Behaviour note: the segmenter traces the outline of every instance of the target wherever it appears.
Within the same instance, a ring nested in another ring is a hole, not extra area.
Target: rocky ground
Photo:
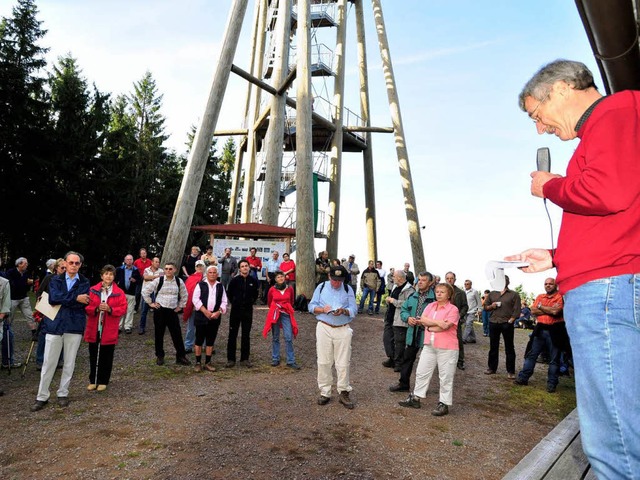
[[[436,418],[429,413],[438,400],[436,377],[421,410],[405,409],[396,404],[407,395],[387,391],[399,375],[381,365],[384,355],[382,344],[382,316],[360,315],[355,319],[351,378],[356,409],[347,411],[334,397],[327,406],[316,405],[315,318],[307,313],[296,316],[301,329],[295,345],[300,371],[270,366],[270,340],[261,336],[265,307],[256,307],[252,335],[253,368],[224,369],[228,322],[225,317],[216,344],[215,373],[195,373],[192,368],[171,364],[155,366],[152,326],[146,335],[123,335],[116,349],[112,381],[105,393],[88,392],[88,354],[86,344],[81,346],[70,394],[71,405],[64,409],[56,405],[55,394],[60,370],[54,379],[51,403],[37,414],[28,411],[38,390],[39,372],[30,364],[23,379],[22,370],[0,371],[0,388],[6,392],[0,399],[0,477],[5,479],[38,478],[129,478],[182,479],[191,478],[322,479],[345,478],[355,479],[416,478],[445,479],[500,479],[576,405],[572,379],[563,379],[556,394],[545,393],[545,366],[540,364],[528,387],[517,387],[505,376],[503,351],[498,375],[484,376],[489,340],[480,334],[477,345],[467,345],[467,369],[456,374],[453,405],[448,416]],[[17,358],[21,360],[29,348],[24,320],[15,320]],[[521,366],[528,331],[516,330],[517,365]],[[167,361],[174,350],[166,334]]]

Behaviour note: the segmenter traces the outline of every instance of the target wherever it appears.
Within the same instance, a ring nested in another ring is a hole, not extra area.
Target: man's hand
[[[543,189],[544,185],[550,180],[554,178],[561,178],[562,176],[557,174],[553,174],[548,172],[535,171],[530,174],[532,179],[531,184],[531,191],[532,195],[542,198],[544,198]]]
[[[328,313],[332,311],[333,309],[330,305],[326,305],[322,308],[322,312],[324,313]]]
[[[553,267],[551,253],[545,249],[535,248],[533,249],[529,249],[524,251],[519,254],[511,255],[504,258],[507,261],[516,261],[529,263],[529,267],[522,267],[519,269],[527,273],[535,273],[547,270]]]
[[[85,304],[85,305],[89,304],[90,298],[88,294],[82,294],[77,296],[76,301],[79,303]]]
[[[159,309],[161,307],[159,303],[155,302],[149,304],[150,308],[154,309],[155,310]]]

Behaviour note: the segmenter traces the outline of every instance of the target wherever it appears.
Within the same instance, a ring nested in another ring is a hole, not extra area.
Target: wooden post
[[[266,140],[266,165],[262,214],[262,224],[277,225],[279,213],[284,132],[286,119],[285,109],[286,101],[286,95],[277,95],[272,98],[270,120]],[[286,78],[288,71],[291,27],[292,0],[279,0],[275,36],[276,46],[272,78],[272,85],[277,89],[282,85]]]
[[[261,89],[257,88],[252,90],[250,111],[247,121],[248,134],[247,139],[247,157],[248,161],[245,169],[243,195],[243,202],[241,216],[242,223],[247,223],[252,221],[252,213],[255,185],[256,155],[256,139],[255,135],[256,125],[261,96]],[[253,48],[255,57],[258,59],[252,66],[256,68],[250,72],[256,77],[262,77],[265,43],[265,31],[268,9],[267,0],[255,0],[260,3],[259,12],[259,18],[257,26],[257,46]]]
[[[371,132],[366,131],[365,135],[366,147],[363,152],[364,189],[365,195],[365,216],[367,236],[367,240],[369,259],[377,260],[377,244],[375,194],[372,146],[372,137]],[[368,81],[368,69],[366,51],[366,45],[364,19],[364,14],[362,0],[355,0],[357,43],[360,85],[360,106],[363,123],[365,127],[370,127],[370,111]]]
[[[234,223],[236,218],[238,198],[240,186],[244,152],[242,148],[237,149],[232,180],[232,185],[231,189],[227,223]],[[256,1],[254,8],[254,24],[252,34],[252,46],[250,56],[250,71],[254,71],[256,60],[256,50],[258,30],[260,21],[260,1]],[[256,120],[249,118],[250,102],[253,85],[248,82],[247,89],[247,93],[245,103],[244,115],[245,127],[250,128],[250,124]]]
[[[425,270],[425,262],[416,202],[412,182],[410,167],[399,102],[386,31],[380,0],[372,0],[373,12],[380,50],[392,121],[395,132],[396,149],[404,197],[409,236],[413,258],[414,270],[418,272]]]
[[[310,0],[298,0],[298,14],[297,33],[298,51],[297,62],[298,80],[297,84],[296,137],[296,159],[297,163],[296,174],[296,258],[297,262],[296,273],[296,289],[298,294],[303,294],[308,298],[312,297],[315,287],[314,236],[314,210],[313,197],[310,193],[313,189],[313,155],[312,148],[311,67]]]
[[[347,25],[346,18],[346,0],[337,0],[337,26],[335,55],[336,63],[333,104],[335,109],[334,118],[335,131],[332,137],[331,145],[329,199],[328,212],[329,219],[327,237],[327,250],[331,258],[338,258],[339,223],[342,155],[343,139],[343,131],[344,81],[346,36]]]
[[[188,236],[211,145],[223,98],[225,93],[232,64],[239,38],[248,0],[234,0],[229,14],[220,56],[201,123],[197,130],[189,156],[165,245],[162,257],[163,265],[170,261],[177,263],[181,260]]]

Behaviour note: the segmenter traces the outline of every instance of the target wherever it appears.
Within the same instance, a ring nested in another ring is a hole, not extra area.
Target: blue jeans
[[[482,316],[483,332],[484,336],[488,336],[489,334],[489,326],[490,312],[488,311],[483,310],[482,312]]]
[[[194,346],[195,342],[195,337],[196,331],[194,322],[195,314],[195,309],[190,316],[187,325],[185,335],[185,340],[184,342],[185,350],[192,350]]]
[[[361,299],[359,307],[359,312],[362,312],[366,298],[369,296],[368,309],[369,313],[373,313],[374,309],[374,297],[377,291],[368,287],[364,287],[363,293]]]
[[[150,309],[149,305],[143,300],[142,299],[141,314],[139,327],[139,331],[143,332],[146,330],[147,316]],[[154,292],[150,295],[152,302],[155,302],[155,298],[156,296]]]
[[[640,410],[636,403],[640,397],[640,382],[638,378],[638,367],[640,363],[640,274],[618,276],[594,280],[569,291],[565,296],[564,314],[573,352],[577,400],[583,448],[598,478],[603,479],[640,479]]]
[[[544,329],[537,326],[538,330],[533,339],[531,349],[525,358],[523,367],[518,375],[518,379],[524,382],[528,382],[529,378],[533,375],[537,359],[541,352],[548,351],[550,356],[550,360],[548,368],[547,387],[556,387],[558,383],[558,379],[560,359],[560,350],[553,345],[549,329]]]
[[[295,363],[295,358],[293,344],[293,334],[290,316],[284,313],[281,313],[278,322],[272,325],[271,329],[272,335],[272,360],[279,362],[280,360],[280,324],[282,327],[286,348],[286,363],[290,365]]]

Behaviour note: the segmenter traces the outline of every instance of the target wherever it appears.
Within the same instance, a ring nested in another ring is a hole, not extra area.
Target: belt
[[[324,324],[332,328],[338,328],[347,326],[349,324],[335,325],[331,324],[327,322],[320,320],[318,320],[319,322]]]

